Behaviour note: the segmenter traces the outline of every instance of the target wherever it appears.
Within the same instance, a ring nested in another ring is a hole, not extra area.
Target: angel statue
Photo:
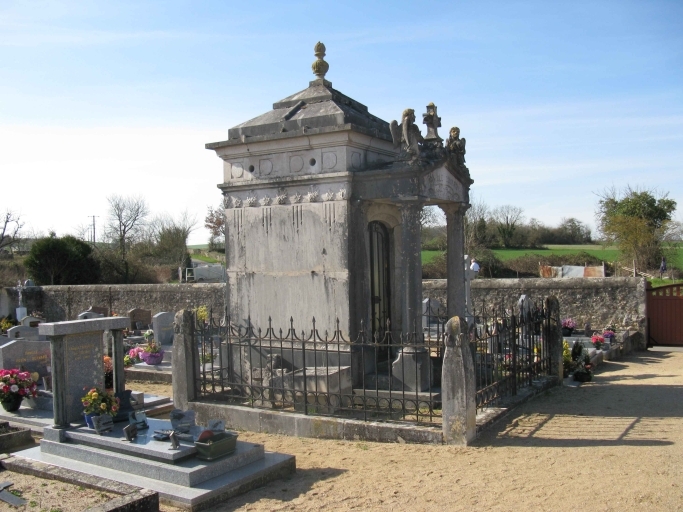
[[[452,127],[449,133],[450,133],[449,137],[447,140],[446,144],[448,151],[456,156],[456,161],[458,165],[463,166],[465,165],[466,142],[466,138],[460,138],[460,129],[457,127]]]
[[[404,109],[402,116],[402,123],[400,126],[395,119],[390,123],[390,127],[395,149],[400,147],[402,156],[407,154],[410,160],[418,157],[420,153],[420,148],[418,144],[423,142],[423,138],[420,132],[419,127],[415,125],[415,114],[414,109]]]

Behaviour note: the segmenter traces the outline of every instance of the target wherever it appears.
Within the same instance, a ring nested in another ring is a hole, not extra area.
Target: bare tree
[[[497,230],[502,242],[505,247],[510,247],[516,228],[523,220],[523,209],[513,205],[503,205],[493,209],[491,214],[497,225],[496,226]]]
[[[470,253],[474,248],[486,245],[486,223],[490,216],[490,208],[484,201],[472,195],[470,197],[470,208],[466,211],[465,218],[464,235],[466,252]]]
[[[149,212],[146,202],[143,197],[125,197],[117,195],[113,195],[107,198],[109,209],[105,227],[105,238],[115,245],[120,265],[118,271],[126,284],[130,282],[130,268],[128,256],[132,244],[141,239],[145,233],[146,223]]]
[[[14,245],[16,245],[20,238],[19,236],[23,225],[20,218],[20,215],[10,210],[6,210],[4,217],[1,222],[0,231],[0,251],[4,250],[11,251]]]

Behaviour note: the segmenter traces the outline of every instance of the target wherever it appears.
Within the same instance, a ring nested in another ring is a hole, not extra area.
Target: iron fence
[[[374,421],[406,421],[421,424],[441,423],[441,377],[446,319],[441,312],[426,308],[421,331],[406,334],[392,329],[389,320],[383,333],[370,334],[362,325],[354,340],[345,340],[338,320],[333,332],[319,330],[314,318],[308,330],[297,330],[291,317],[287,330],[275,330],[270,319],[265,330],[252,326],[250,319],[244,327],[233,324],[226,314],[219,322],[210,313],[208,321],[195,319],[195,333],[199,350],[200,363],[197,391],[198,399],[217,401],[243,406]],[[478,408],[485,407],[529,384],[538,375],[548,373],[550,367],[543,309],[533,307],[518,315],[502,308],[479,311],[470,321],[469,341],[475,363]]]

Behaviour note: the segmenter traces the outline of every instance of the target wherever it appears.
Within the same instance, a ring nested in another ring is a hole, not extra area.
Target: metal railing
[[[362,325],[353,342],[344,338],[338,319],[334,330],[321,332],[313,318],[310,329],[297,331],[291,318],[287,330],[273,328],[270,320],[265,330],[252,326],[249,319],[246,326],[235,326],[226,315],[219,321],[195,321],[195,330],[200,360],[197,393],[198,398],[249,407],[298,412],[303,414],[352,418],[368,421],[400,421],[421,424],[441,423],[441,379],[446,318],[428,310],[421,331],[406,334],[392,330],[388,321],[384,334],[370,334]],[[524,314],[515,315],[500,309],[476,312],[468,334],[475,364],[477,388],[477,408],[483,408],[529,384],[536,376],[550,371],[543,310],[534,307]]]

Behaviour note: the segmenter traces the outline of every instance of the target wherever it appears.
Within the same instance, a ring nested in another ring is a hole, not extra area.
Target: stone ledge
[[[65,482],[71,484],[120,495],[106,503],[86,509],[91,512],[155,512],[159,510],[159,496],[158,492],[129,485],[64,468],[15,456],[11,456],[0,460],[0,466],[7,470],[40,478]]]

